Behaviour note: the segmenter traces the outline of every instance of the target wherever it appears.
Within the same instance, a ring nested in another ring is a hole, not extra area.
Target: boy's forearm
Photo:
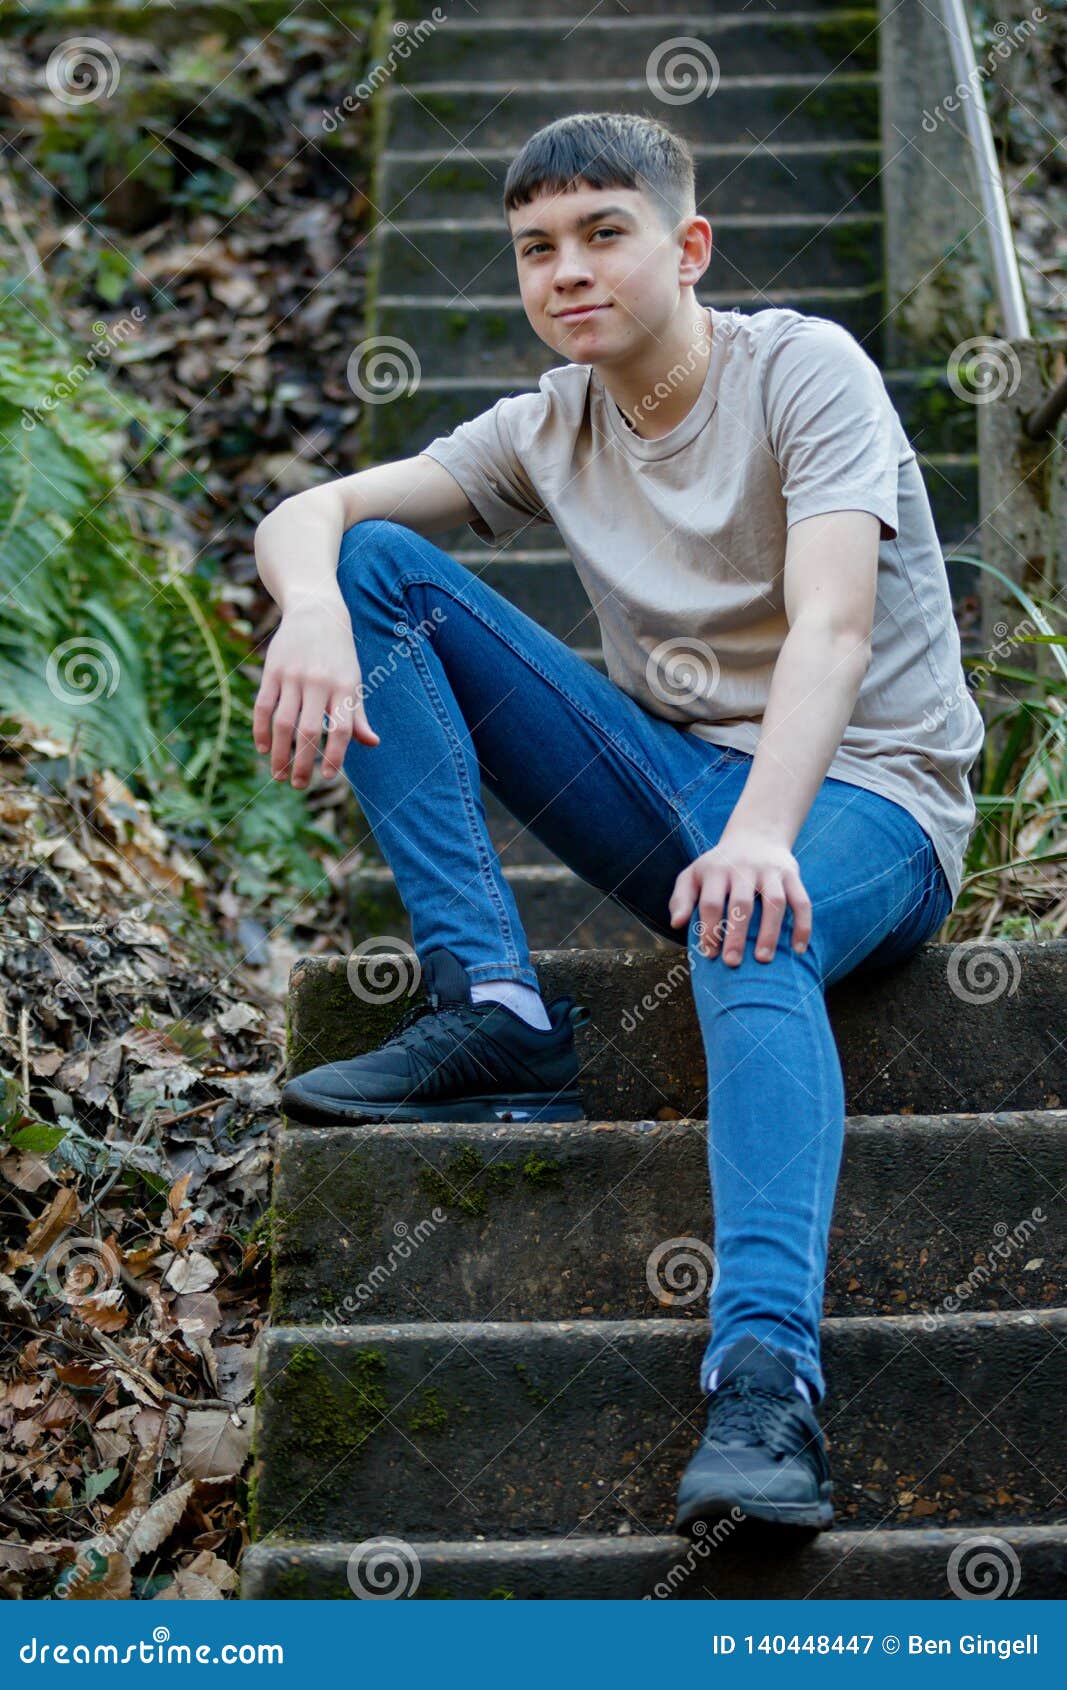
[[[864,642],[815,624],[807,626],[797,622],[784,640],[774,668],[760,736],[749,777],[727,825],[751,828],[781,840],[791,850],[844,733],[870,659]]]
[[[338,495],[325,487],[288,497],[259,524],[255,532],[254,553],[259,576],[283,614],[297,602],[315,601],[332,602],[341,596],[337,581],[337,568],[344,527],[344,507]]]

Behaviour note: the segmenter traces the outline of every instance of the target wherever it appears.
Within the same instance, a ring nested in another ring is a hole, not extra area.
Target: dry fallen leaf
[[[230,1476],[240,1472],[249,1455],[254,1421],[254,1407],[243,1407],[233,1411],[240,1423],[235,1425],[232,1416],[221,1409],[190,1410],[187,1416],[181,1450],[181,1471],[197,1478]]]

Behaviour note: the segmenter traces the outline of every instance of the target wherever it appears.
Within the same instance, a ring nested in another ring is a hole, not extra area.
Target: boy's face
[[[660,340],[680,304],[679,281],[682,248],[680,231],[668,231],[655,201],[640,189],[594,188],[581,184],[574,191],[545,193],[508,213],[522,301],[531,326],[540,338],[570,361],[598,365],[624,364],[635,353]],[[596,307],[574,315],[579,307]]]

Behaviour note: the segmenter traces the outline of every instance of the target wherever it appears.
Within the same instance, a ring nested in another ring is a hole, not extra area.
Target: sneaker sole
[[[697,1522],[710,1526],[734,1517],[734,1511],[740,1508],[744,1522],[752,1522],[762,1526],[824,1529],[832,1524],[834,1512],[831,1500],[832,1482],[826,1482],[820,1488],[820,1499],[816,1501],[785,1503],[743,1501],[739,1498],[721,1497],[703,1498],[678,1511],[675,1522],[676,1532],[692,1535]]]
[[[567,1121],[584,1121],[588,1118],[577,1093],[567,1091],[548,1098],[543,1094],[521,1094],[472,1097],[421,1104],[379,1103],[331,1103],[309,1099],[287,1089],[283,1094],[281,1106],[284,1114],[293,1119],[311,1125],[368,1121],[458,1122],[462,1123],[521,1122],[547,1123]]]

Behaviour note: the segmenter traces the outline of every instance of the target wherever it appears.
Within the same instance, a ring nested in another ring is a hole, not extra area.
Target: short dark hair
[[[583,183],[595,189],[620,188],[643,190],[655,201],[666,229],[673,230],[684,217],[695,215],[695,175],[693,155],[687,143],[656,119],[627,113],[595,112],[568,115],[540,128],[530,137],[508,167],[503,194],[504,213],[528,203],[542,192],[573,192]]]

